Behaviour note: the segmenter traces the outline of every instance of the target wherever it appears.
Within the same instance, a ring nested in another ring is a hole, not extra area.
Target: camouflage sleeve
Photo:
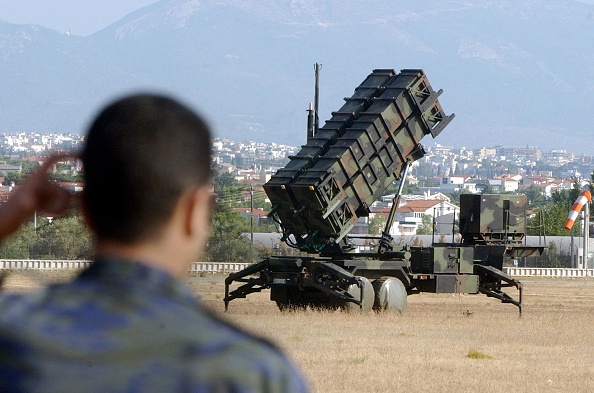
[[[253,393],[266,392],[270,393],[305,392],[309,391],[307,384],[297,368],[283,353],[267,342],[256,339],[249,339],[225,349],[217,348],[214,352],[204,353],[204,347],[197,356],[196,368],[192,372],[193,390],[202,391]],[[209,367],[203,367],[204,362],[210,363]],[[212,375],[203,375],[204,372],[210,372]]]

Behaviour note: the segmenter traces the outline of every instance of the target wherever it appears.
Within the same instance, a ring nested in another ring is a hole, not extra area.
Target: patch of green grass
[[[491,356],[474,349],[470,349],[467,355],[466,356],[467,358],[476,359],[493,359],[493,357]]]

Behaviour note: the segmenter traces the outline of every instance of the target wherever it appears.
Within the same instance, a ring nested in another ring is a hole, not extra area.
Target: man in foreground
[[[86,182],[82,207],[87,222],[96,239],[96,256],[94,264],[71,283],[51,286],[37,294],[0,296],[0,391],[29,391],[124,392],[128,391],[271,392],[297,392],[306,390],[303,380],[292,364],[273,346],[222,321],[201,307],[180,280],[206,246],[213,196],[210,191],[210,135],[207,127],[199,117],[175,101],[160,96],[140,95],[123,99],[106,108],[91,125],[82,156]],[[41,181],[37,173],[31,182],[23,186],[22,195]],[[36,193],[35,204],[47,203],[45,194]]]

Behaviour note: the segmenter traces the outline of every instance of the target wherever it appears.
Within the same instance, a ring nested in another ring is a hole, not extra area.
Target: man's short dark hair
[[[211,136],[207,125],[197,114],[175,100],[162,96],[146,94],[126,97],[111,104],[100,113],[90,127],[82,155],[85,177],[85,201],[89,217],[98,240],[115,240],[125,243],[131,243],[158,234],[170,217],[176,204],[183,193],[192,188],[206,185],[210,178],[211,158]]]

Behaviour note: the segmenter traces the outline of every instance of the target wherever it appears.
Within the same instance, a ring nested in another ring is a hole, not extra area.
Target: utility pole
[[[251,240],[252,254],[253,256],[254,246],[254,237],[253,208],[253,186],[254,185],[250,184],[250,224]]]

